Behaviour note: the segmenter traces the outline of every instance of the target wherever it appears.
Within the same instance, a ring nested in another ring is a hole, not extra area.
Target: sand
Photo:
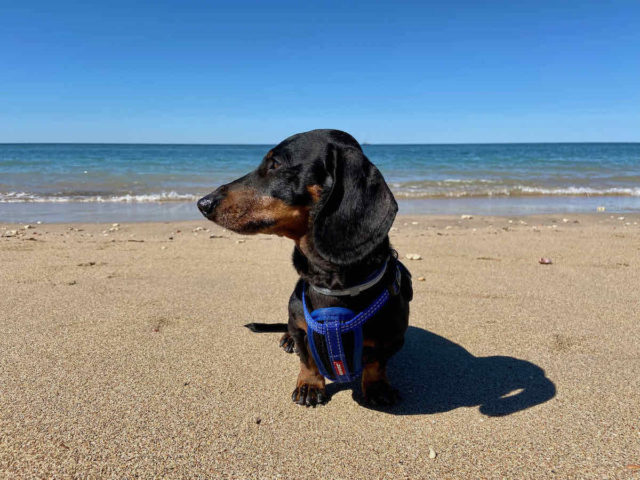
[[[399,217],[390,236],[401,256],[418,252],[423,260],[404,261],[414,275],[414,298],[406,347],[391,361],[390,376],[404,400],[388,411],[371,410],[355,402],[350,388],[331,386],[332,401],[324,407],[306,409],[290,402],[299,362],[278,348],[278,334],[255,334],[242,327],[247,321],[286,322],[286,304],[297,276],[290,264],[291,241],[267,236],[240,237],[207,222],[111,224],[44,224],[25,231],[21,225],[0,224],[0,234],[17,228],[18,234],[0,239],[0,478],[257,478],[308,479],[449,478],[640,478],[640,426],[640,215],[628,215],[623,219],[606,214],[528,217]],[[539,257],[551,257],[553,265],[539,265]]]

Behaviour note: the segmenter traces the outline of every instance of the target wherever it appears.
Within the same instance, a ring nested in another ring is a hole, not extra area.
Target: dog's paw
[[[285,333],[281,338],[279,342],[279,346],[287,353],[294,353],[295,349],[295,343],[292,337],[287,333]]]
[[[326,404],[331,399],[324,388],[319,388],[313,385],[303,384],[293,391],[292,396],[292,401],[296,404],[309,407],[313,407]]]
[[[378,381],[377,382],[371,383],[367,385],[364,391],[364,403],[373,406],[381,406],[383,407],[395,405],[400,400],[400,396],[397,390],[391,387],[387,381]]]

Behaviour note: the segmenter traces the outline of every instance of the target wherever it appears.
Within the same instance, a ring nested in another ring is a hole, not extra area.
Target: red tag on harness
[[[340,376],[345,375],[345,370],[344,365],[342,361],[333,361],[333,367],[336,374]]]

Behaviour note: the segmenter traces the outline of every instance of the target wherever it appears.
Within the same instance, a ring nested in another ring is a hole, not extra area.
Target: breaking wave
[[[398,183],[392,183],[390,186],[396,198],[405,199],[452,198],[487,197],[522,197],[545,196],[605,197],[609,196],[640,197],[640,187],[612,187],[604,188],[569,186],[563,187],[545,187],[518,185],[508,186],[486,181],[446,181],[447,185],[430,183],[430,185],[416,185],[416,182]],[[168,192],[133,194],[102,194],[98,195],[83,193],[59,194],[55,193],[45,194],[39,194],[27,192],[0,192],[0,203],[67,203],[71,202],[90,203],[146,203],[187,202],[196,201],[202,195],[170,191]]]
[[[174,191],[166,192],[143,194],[101,195],[48,194],[37,194],[25,192],[0,192],[0,203],[65,203],[72,202],[95,203],[150,203],[173,202],[179,202],[194,201],[201,197],[193,194],[179,193]]]
[[[611,196],[640,197],[640,187],[609,187],[599,188],[595,187],[573,186],[547,187],[523,185],[502,185],[497,182],[491,185],[486,185],[493,182],[486,181],[483,185],[478,182],[471,182],[463,186],[457,187],[453,185],[423,186],[393,184],[391,187],[396,197],[405,199],[420,198],[451,198],[474,197],[523,197],[546,196],[604,197]]]

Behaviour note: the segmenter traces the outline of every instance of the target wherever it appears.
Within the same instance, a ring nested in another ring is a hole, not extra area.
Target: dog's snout
[[[206,196],[200,199],[197,203],[198,208],[205,217],[208,217],[215,209],[220,202],[224,197],[228,191],[228,187],[226,186],[222,186],[213,192]]]
[[[203,215],[207,216],[212,209],[213,205],[212,197],[209,195],[200,199],[197,203],[198,208]]]

